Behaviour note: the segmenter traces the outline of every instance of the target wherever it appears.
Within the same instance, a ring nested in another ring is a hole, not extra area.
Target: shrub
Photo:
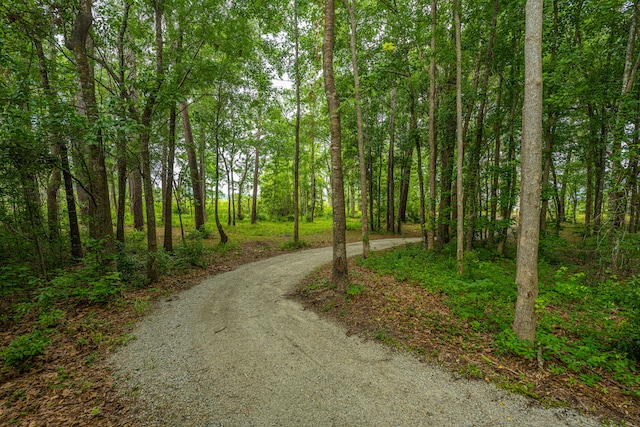
[[[204,259],[207,251],[203,243],[202,233],[198,231],[190,233],[189,238],[182,243],[176,250],[176,264],[185,268],[191,266],[206,267],[206,262]]]
[[[33,359],[37,356],[44,353],[50,341],[40,330],[37,329],[28,334],[18,336],[10,342],[8,346],[0,352],[0,356],[4,359],[4,364],[15,368],[21,371],[26,371],[31,368]]]

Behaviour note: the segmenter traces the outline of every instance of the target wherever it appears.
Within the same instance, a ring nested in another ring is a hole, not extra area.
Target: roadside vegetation
[[[155,301],[171,298],[178,292],[193,286],[208,276],[233,269],[238,265],[265,258],[298,248],[330,245],[331,217],[321,217],[301,228],[299,244],[292,243],[291,223],[286,221],[266,221],[253,225],[246,221],[240,221],[228,229],[229,243],[223,245],[207,231],[192,231],[181,237],[180,229],[174,229],[174,239],[181,242],[172,254],[158,251],[158,264],[161,275],[160,281],[149,287],[145,273],[146,247],[144,232],[129,229],[124,244],[108,264],[94,256],[101,251],[90,251],[82,261],[53,271],[45,278],[29,267],[29,259],[0,266],[0,425],[126,425],[128,408],[125,397],[116,393],[115,380],[103,362],[111,351],[135,338],[130,333],[135,322],[151,311]],[[350,219],[347,232],[351,240],[359,239],[359,223]],[[117,264],[117,272],[110,268],[111,263]]]
[[[609,263],[600,261],[611,249],[606,243],[591,238],[583,239],[578,226],[568,225],[558,236],[551,233],[541,240],[539,273],[540,291],[536,306],[538,326],[535,344],[519,340],[511,330],[517,291],[515,283],[515,243],[508,243],[503,255],[485,247],[464,254],[465,273],[458,276],[455,246],[447,247],[440,253],[427,252],[418,244],[372,254],[366,259],[359,258],[351,272],[351,285],[346,294],[338,294],[327,279],[329,273],[324,269],[306,281],[296,295],[306,306],[346,324],[348,331],[412,352],[427,360],[438,362],[457,375],[486,381],[535,399],[545,406],[567,406],[620,424],[640,422],[640,374],[637,369],[640,358],[640,246],[635,235],[626,241],[624,254],[628,262],[615,273],[603,267]]]

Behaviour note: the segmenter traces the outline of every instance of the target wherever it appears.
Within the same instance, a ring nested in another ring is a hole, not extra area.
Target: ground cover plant
[[[128,425],[128,402],[117,393],[114,379],[103,361],[109,352],[135,338],[130,333],[134,323],[152,310],[155,300],[171,298],[177,292],[189,288],[209,276],[230,270],[239,265],[298,249],[291,242],[291,223],[265,221],[255,225],[241,221],[227,230],[231,241],[222,246],[214,234],[197,231],[186,233],[183,242],[179,228],[174,230],[177,245],[173,254],[160,252],[158,262],[163,275],[158,283],[147,285],[144,264],[146,253],[144,232],[128,230],[124,246],[119,249],[113,261],[118,267],[117,272],[107,272],[91,253],[77,264],[52,272],[45,280],[29,268],[18,265],[3,265],[0,272],[0,425]],[[330,240],[331,217],[318,217],[313,225],[301,227],[301,237],[304,247],[326,246]],[[351,220],[347,229],[351,242],[359,239],[359,225]]]
[[[638,294],[640,278],[628,271],[625,277],[598,270],[589,264],[575,264],[576,252],[588,250],[588,241],[580,248],[570,249],[566,240],[552,237],[555,243],[546,242],[547,248],[541,248],[540,291],[536,306],[538,327],[536,343],[532,345],[517,339],[511,330],[516,296],[515,262],[509,254],[503,256],[486,249],[478,249],[465,255],[465,274],[457,275],[455,252],[445,250],[440,254],[426,251],[418,244],[371,255],[367,260],[358,258],[350,276],[351,286],[346,294],[339,295],[328,281],[329,273],[326,269],[309,278],[295,295],[307,306],[346,324],[349,332],[382,341],[391,346],[411,351],[426,359],[439,362],[457,374],[494,383],[507,389],[532,397],[547,406],[566,406],[598,415],[614,423],[640,422],[640,375],[638,371]]]

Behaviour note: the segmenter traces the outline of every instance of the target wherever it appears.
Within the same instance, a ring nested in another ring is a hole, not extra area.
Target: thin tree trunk
[[[214,213],[216,225],[220,238],[220,243],[224,245],[228,242],[228,237],[224,231],[219,215],[219,194],[220,172],[220,140],[221,114],[223,105],[222,88],[222,84],[219,82],[217,93],[217,104],[215,122],[215,135],[214,133],[216,158],[215,165],[215,185],[214,208]],[[260,126],[258,126],[258,142],[259,140],[259,132]],[[256,159],[258,159],[257,152],[257,145],[256,148]],[[254,195],[256,190],[254,188]]]
[[[115,250],[113,230],[103,143],[102,130],[98,127],[95,136],[95,142],[89,145],[89,170],[91,170],[89,212],[89,230],[91,238],[101,242],[102,248],[107,255],[112,254]],[[79,6],[69,42],[75,60],[88,122],[91,128],[98,122],[98,113],[95,90],[94,71],[88,59],[87,44],[93,20],[92,10],[93,4],[92,0],[80,0]],[[102,258],[102,263],[109,264],[113,261],[108,257]]]
[[[458,270],[458,274],[463,274],[464,270],[463,256],[464,246],[464,209],[463,176],[464,151],[462,129],[462,61],[461,38],[461,25],[460,18],[461,0],[456,0],[454,6],[455,44],[456,42],[456,108],[457,118],[456,122],[457,148],[456,153],[457,163],[456,167],[457,171],[456,189],[457,193],[457,249],[456,254]],[[473,217],[470,221],[473,222]]]
[[[516,303],[513,330],[519,339],[534,342],[536,329],[535,303],[538,296],[538,250],[540,219],[540,198],[543,95],[542,88],[542,34],[543,0],[527,0],[526,5],[525,32],[525,86],[522,125],[523,132],[522,139],[521,183],[521,209],[516,262],[516,282],[518,286],[518,295]]]
[[[188,105],[184,102],[180,104],[181,118],[185,142],[185,148],[187,152],[191,184],[194,200],[195,222],[195,228],[202,231],[205,223],[204,215],[204,211],[206,207],[202,192],[201,177],[198,165],[198,157],[196,152],[192,129],[190,122],[188,111]]]
[[[394,216],[395,204],[395,194],[394,171],[394,159],[395,137],[395,119],[396,97],[396,87],[394,86],[391,93],[390,107],[389,132],[390,138],[389,145],[387,169],[387,223],[386,221],[387,232],[395,233],[395,220]]]
[[[144,210],[142,184],[142,175],[140,170],[140,166],[135,166],[131,172],[131,178],[129,181],[131,205],[131,210],[133,217],[135,230],[140,231],[144,229]]]
[[[437,18],[437,0],[432,0],[431,7],[431,29],[432,33],[431,40],[431,55],[429,73],[430,86],[429,93],[429,217],[427,229],[427,249],[431,251],[435,249],[436,215],[436,185],[437,163],[437,149],[435,123],[436,105],[436,69],[435,56],[436,40]]]
[[[220,238],[220,243],[225,245],[228,241],[228,237],[224,231],[220,220],[219,213],[219,162],[220,152],[219,148],[218,139],[216,135],[216,162],[215,169],[216,181],[215,185],[214,208],[214,213],[216,225]]]
[[[299,243],[299,195],[300,191],[299,184],[300,145],[300,129],[301,111],[300,88],[301,83],[299,61],[299,39],[298,16],[298,3],[297,0],[294,3],[294,19],[295,53],[295,91],[296,107],[295,130],[295,143],[294,166],[294,224],[293,239],[294,243]]]
[[[547,229],[547,214],[550,194],[549,183],[552,165],[553,143],[555,131],[555,115],[551,112],[549,112],[547,122],[546,133],[544,138],[545,144],[543,155],[544,159],[541,188],[542,188],[542,195],[540,217],[540,229],[541,233],[545,233]]]
[[[322,51],[324,87],[328,105],[330,119],[331,155],[331,181],[333,216],[333,258],[332,281],[341,292],[346,291],[348,283],[348,270],[346,248],[346,223],[341,148],[341,142],[340,103],[334,80],[333,60],[334,38],[334,24],[335,12],[333,0],[325,0],[325,19]]]
[[[166,252],[173,252],[172,223],[172,210],[174,171],[175,150],[176,128],[176,122],[177,116],[176,105],[172,103],[170,110],[169,118],[168,141],[166,164],[166,175],[165,180],[166,184],[163,203],[164,207],[164,236],[163,247]]]
[[[47,186],[47,218],[50,248],[54,257],[59,258],[61,252],[60,241],[60,219],[58,195],[62,179],[61,172],[59,166],[55,165],[51,170]],[[48,68],[44,51],[41,41],[36,37],[32,37],[37,54],[42,87],[50,102],[50,109],[57,109],[56,95],[50,84]],[[59,159],[61,138],[57,125],[52,127],[50,150],[51,157],[55,159]]]
[[[255,147],[255,158],[253,176],[252,204],[251,217],[251,224],[255,224],[257,220],[257,205],[258,189],[259,167],[259,150],[261,142],[261,114],[260,109],[258,109],[257,120],[256,142]]]
[[[118,198],[116,220],[116,240],[124,244],[125,238],[124,227],[126,203],[127,171],[126,145],[127,139],[127,135],[125,131],[119,130],[116,145],[117,157],[116,162],[117,174]],[[129,14],[132,3],[126,0],[122,2],[124,7],[122,22],[118,35],[117,44],[119,81],[121,102],[122,102],[120,109],[121,119],[125,120],[127,116],[126,111],[126,106],[124,102],[127,99],[126,86],[125,82],[126,78],[125,73],[126,67],[124,41],[128,25]]]
[[[498,90],[496,104],[496,114],[498,115],[499,119],[495,121],[494,126],[495,145],[494,152],[492,177],[492,181],[490,197],[490,221],[494,230],[500,229],[500,227],[496,227],[498,202],[499,180],[500,175],[501,145],[501,129],[502,121],[500,113],[502,97],[503,77],[501,73],[499,76]]]
[[[151,157],[150,148],[151,124],[153,109],[157,101],[157,95],[162,84],[163,74],[163,47],[162,24],[164,0],[155,0],[154,5],[155,37],[155,47],[156,85],[153,91],[149,95],[141,119],[142,131],[140,137],[140,145],[141,171],[143,183],[146,219],[147,221],[147,278],[150,283],[154,283],[158,281],[157,237],[155,211],[154,189],[151,177]]]
[[[310,131],[310,175],[312,188],[311,191],[311,201],[310,222],[313,222],[315,218],[316,205],[317,193],[317,187],[315,165],[315,113],[312,108],[311,116]]]
[[[593,226],[595,231],[599,232],[602,225],[602,211],[604,199],[604,186],[606,175],[606,156],[607,154],[606,143],[608,136],[608,128],[606,122],[606,112],[604,106],[601,109],[601,115],[600,132],[597,138],[594,156],[595,179],[594,188],[594,203]]]
[[[413,152],[415,145],[411,143],[403,161],[403,165],[401,173],[400,186],[400,193],[398,206],[397,229],[399,234],[401,231],[401,224],[406,222],[406,214],[411,173]]]
[[[71,249],[72,257],[77,261],[83,257],[83,251],[79,227],[73,183],[70,167],[67,147],[65,141],[61,139],[60,144],[60,157],[62,173],[65,191],[65,195],[67,207],[67,214],[69,222]]]
[[[367,206],[367,167],[365,158],[362,107],[357,57],[357,22],[355,14],[355,9],[356,5],[355,1],[351,2],[347,0],[342,0],[348,10],[351,29],[350,36],[351,59],[354,78],[354,95],[356,107],[356,118],[358,145],[359,166],[360,176],[361,206],[361,237],[363,245],[363,258],[367,258],[370,250],[368,225]]]

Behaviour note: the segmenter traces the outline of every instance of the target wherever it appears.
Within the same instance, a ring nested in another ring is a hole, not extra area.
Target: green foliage
[[[352,296],[362,293],[366,288],[362,285],[356,284],[351,284],[349,288],[346,290],[346,294]]]
[[[208,249],[204,247],[203,240],[204,236],[202,232],[197,230],[195,230],[190,233],[188,237],[175,251],[176,257],[176,265],[186,269],[188,266],[206,267],[205,255],[208,253]]]
[[[455,257],[435,254],[423,250],[420,245],[409,245],[389,252],[374,253],[366,260],[358,259],[359,263],[378,272],[394,275],[397,279],[413,281],[432,292],[446,295],[445,301],[454,315],[464,320],[473,331],[493,334],[496,351],[531,359],[542,358],[543,363],[555,370],[572,373],[576,380],[590,386],[598,385],[599,378],[592,370],[605,370],[634,394],[640,393],[640,377],[634,369],[640,347],[640,275],[624,283],[610,281],[589,285],[586,273],[573,271],[563,266],[554,271],[544,261],[540,265],[539,297],[535,304],[538,318],[537,337],[535,344],[519,340],[511,330],[517,291],[515,284],[515,261],[497,257],[489,251],[476,251],[465,254],[465,275],[458,276]],[[549,260],[560,261],[565,242],[557,238],[547,239],[546,252]]]
[[[31,333],[18,336],[11,341],[8,346],[1,351],[0,355],[4,360],[4,364],[15,368],[21,371],[26,371],[30,369],[32,361],[35,357],[44,353],[51,340],[41,331],[35,328]]]
[[[538,249],[539,253],[539,258],[551,264],[559,264],[564,259],[562,255],[564,250],[566,250],[568,245],[566,241],[554,233],[547,233],[541,236]]]
[[[309,246],[309,245],[306,241],[300,240],[296,242],[292,240],[288,240],[284,242],[283,242],[281,246],[282,250],[293,250],[302,249]]]
[[[0,266],[0,297],[6,296],[17,291],[28,289],[30,288],[33,282],[33,273],[29,267],[22,265],[9,264],[9,265]]]
[[[640,276],[635,276],[624,284],[617,284],[610,287],[612,295],[616,302],[629,310],[629,314],[626,321],[621,328],[619,336],[616,341],[617,348],[621,351],[626,353],[636,361],[640,360]]]
[[[100,254],[89,252],[85,258],[81,266],[77,269],[61,272],[46,285],[38,289],[37,301],[40,307],[46,308],[55,303],[71,298],[79,302],[100,303],[106,303],[121,293],[124,288],[119,272],[111,271],[99,262]]]
[[[40,314],[38,323],[45,329],[51,328],[57,326],[65,319],[66,313],[59,309],[52,309],[54,310],[47,311]]]

